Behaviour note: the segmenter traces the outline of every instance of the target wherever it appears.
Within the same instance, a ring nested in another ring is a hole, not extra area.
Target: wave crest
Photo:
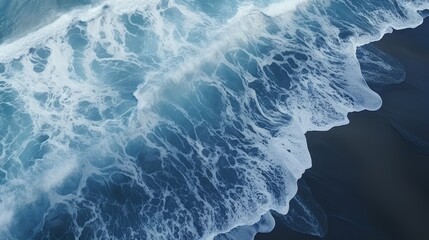
[[[45,235],[55,238],[182,239],[213,238],[234,228],[257,223],[262,215],[266,224],[255,225],[247,236],[272,226],[270,209],[286,215],[289,202],[297,191],[297,181],[311,164],[304,133],[310,130],[326,130],[334,126],[347,123],[347,113],[365,109],[376,110],[381,104],[380,98],[367,87],[364,77],[373,79],[371,67],[381,61],[373,52],[360,51],[360,64],[356,54],[358,47],[378,39],[392,27],[397,29],[416,26],[422,22],[421,10],[429,8],[427,1],[399,1],[387,0],[372,2],[338,1],[219,1],[215,4],[205,1],[124,1],[85,2],[69,7],[64,1],[65,13],[47,26],[35,29],[39,24],[29,26],[14,38],[8,29],[18,22],[0,28],[3,36],[10,34],[10,39],[0,45],[0,121],[0,211],[8,213],[0,215],[1,232],[11,239],[40,238]],[[324,226],[315,226],[313,234],[323,234]],[[235,232],[249,232],[249,227],[242,227]],[[1,2],[0,12],[10,8]],[[303,207],[295,209],[295,213],[311,209]],[[306,223],[323,223],[323,218]],[[53,7],[55,13],[62,7]],[[310,219],[316,215],[306,214]]]

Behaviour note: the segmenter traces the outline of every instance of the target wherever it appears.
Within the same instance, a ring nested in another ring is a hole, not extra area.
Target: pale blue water
[[[270,210],[283,214],[288,213],[288,203],[297,191],[296,182],[311,163],[304,135],[308,130],[326,130],[334,126],[347,123],[346,113],[366,109],[375,110],[382,104],[379,96],[368,88],[366,81],[376,84],[398,83],[405,76],[402,68],[396,60],[368,46],[358,48],[383,36],[391,28],[415,27],[422,22],[421,10],[429,8],[429,0],[391,0],[369,1],[346,0],[196,1],[177,0],[147,1],[130,0],[116,1],[48,1],[0,0],[0,239],[212,239],[251,239],[257,231],[270,231],[274,223]],[[306,190],[303,196],[297,196],[290,215],[284,219],[293,229],[315,235],[323,235],[327,228],[323,212]]]

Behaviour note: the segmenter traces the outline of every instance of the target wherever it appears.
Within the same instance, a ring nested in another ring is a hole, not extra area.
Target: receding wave
[[[410,1],[402,0],[358,1],[350,0],[192,1],[178,0],[66,1],[42,1],[36,6],[34,1],[0,1],[0,57],[0,238],[11,239],[213,239],[251,239],[258,232],[271,230],[274,224],[270,211],[286,215],[291,198],[297,193],[297,181],[311,164],[304,133],[310,130],[325,130],[348,122],[347,113],[364,109],[375,110],[381,106],[381,98],[368,88],[366,81],[378,84],[389,84],[405,76],[399,63],[369,46],[357,48],[379,39],[389,30],[416,26],[422,23],[422,10],[429,8],[429,2],[425,0]],[[322,236],[326,230],[323,215],[312,200],[298,197],[292,205],[292,216],[284,219],[295,229]],[[312,195],[304,189],[304,196]]]

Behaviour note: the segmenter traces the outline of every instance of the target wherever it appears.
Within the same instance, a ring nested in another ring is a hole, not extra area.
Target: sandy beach
[[[429,239],[429,155],[429,19],[425,23],[417,28],[398,31],[388,34],[374,45],[401,62],[406,72],[406,80],[400,84],[386,87],[373,87],[383,99],[383,105],[378,111],[372,112],[366,111],[349,114],[350,124],[332,129],[326,132],[307,132],[306,137],[314,166],[306,172],[303,177],[310,187],[314,196],[327,214],[329,227],[327,234],[323,239],[340,240],[368,240],[372,239],[417,240]],[[278,224],[271,234],[259,234],[256,239],[281,239],[304,240],[320,238],[297,233]]]

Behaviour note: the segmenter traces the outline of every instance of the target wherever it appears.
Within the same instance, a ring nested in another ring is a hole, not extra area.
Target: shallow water
[[[326,132],[307,132],[306,136],[313,163],[312,168],[306,171],[303,176],[318,203],[326,214],[329,229],[323,239],[329,240],[392,239],[427,239],[427,233],[429,210],[428,204],[429,200],[429,179],[427,173],[429,169],[429,155],[425,152],[429,149],[421,145],[429,136],[429,111],[427,107],[429,86],[428,53],[429,46],[425,40],[429,33],[429,19],[426,18],[424,23],[415,29],[400,30],[384,36],[382,40],[374,43],[377,48],[381,49],[400,62],[406,74],[405,80],[400,84],[386,85],[371,85],[380,95],[383,101],[382,107],[374,112],[367,111],[349,114],[350,124],[332,129]],[[256,239],[292,239],[297,240],[322,239],[291,230],[287,225],[278,222],[272,234],[259,234]],[[407,132],[404,136],[402,131],[398,131],[398,127]]]
[[[377,82],[387,74],[394,80],[403,78],[403,71],[388,71],[398,66],[395,61],[367,48],[359,49],[360,66],[356,53],[357,47],[378,39],[391,27],[400,28],[418,26],[422,21],[421,10],[429,7],[428,1],[379,1],[371,3],[355,1],[229,1],[125,1],[27,1],[1,1],[0,50],[0,157],[0,235],[6,239],[77,238],[161,239],[184,238],[190,239],[211,238],[241,225],[252,225],[270,210],[286,215],[288,203],[297,191],[296,182],[311,164],[304,133],[310,130],[327,130],[333,126],[347,123],[347,112],[380,108],[380,97],[369,89],[365,81]],[[273,225],[270,215],[265,215],[260,225],[217,237],[222,238],[241,236],[253,237],[255,231],[269,231]],[[306,221],[312,233],[322,235],[325,230],[318,217]]]

